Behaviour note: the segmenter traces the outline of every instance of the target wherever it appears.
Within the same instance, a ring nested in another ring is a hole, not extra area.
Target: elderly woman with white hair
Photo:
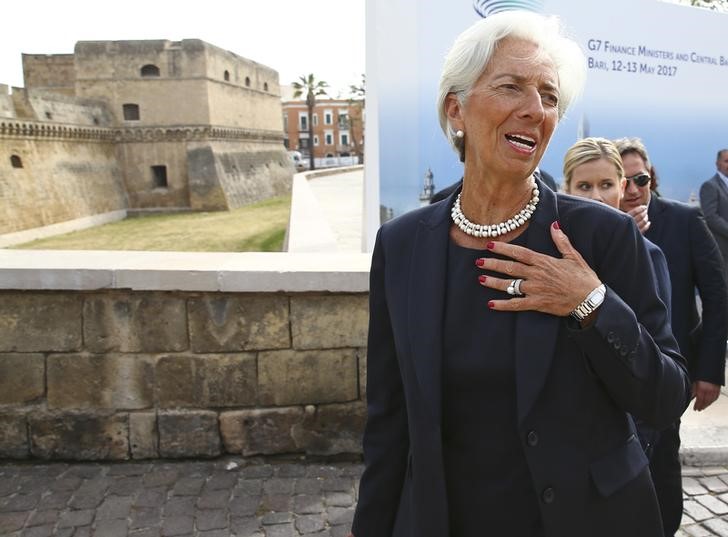
[[[464,186],[445,200],[411,212],[385,224],[378,233],[371,265],[367,398],[368,418],[363,441],[365,465],[352,532],[357,537],[480,537],[487,535],[570,537],[662,537],[660,515],[645,457],[630,414],[658,429],[674,421],[687,406],[690,390],[684,363],[668,327],[666,307],[656,294],[649,257],[633,219],[608,207],[570,196],[555,195],[532,176],[557,124],[582,84],[585,60],[576,43],[562,36],[557,19],[515,11],[489,16],[459,35],[447,57],[441,79],[438,109],[443,130],[464,163]]]

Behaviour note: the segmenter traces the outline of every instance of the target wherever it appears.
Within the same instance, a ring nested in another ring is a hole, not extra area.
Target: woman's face
[[[614,164],[603,158],[599,158],[582,164],[574,168],[568,187],[568,193],[574,195],[587,198],[604,203],[618,210],[623,191],[623,180]]]
[[[556,69],[551,60],[538,50],[537,45],[521,39],[505,38],[499,44],[486,68],[466,98],[464,105],[460,105],[451,93],[448,102],[448,115],[455,130],[462,129],[465,133],[465,165],[475,165],[486,172],[526,177],[533,171],[541,159],[558,121],[559,84]]]

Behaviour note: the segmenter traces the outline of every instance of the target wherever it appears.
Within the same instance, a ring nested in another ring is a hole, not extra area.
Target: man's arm
[[[690,239],[689,244],[695,281],[702,303],[702,332],[697,363],[692,365],[693,381],[693,393],[696,399],[694,407],[698,411],[708,407],[719,395],[719,386],[725,383],[725,364],[726,338],[728,334],[728,295],[720,251],[699,210],[693,208],[689,224]]]

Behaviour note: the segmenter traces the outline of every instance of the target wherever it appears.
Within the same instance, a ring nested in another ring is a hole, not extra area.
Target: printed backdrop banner
[[[725,97],[728,86],[728,14],[652,0],[614,0],[607,2],[576,0],[367,0],[367,157],[366,168],[367,242],[370,250],[379,223],[420,206],[426,175],[431,172],[436,192],[462,177],[462,165],[446,141],[438,123],[435,106],[439,77],[445,55],[457,35],[476,20],[504,9],[527,9],[561,17],[569,35],[581,45],[589,63],[585,91],[559,124],[540,166],[561,182],[563,155],[570,145],[583,136],[599,136],[611,139],[632,135],[643,139],[658,174],[661,195],[696,204],[700,184],[715,173],[716,151],[728,147],[728,105]]]

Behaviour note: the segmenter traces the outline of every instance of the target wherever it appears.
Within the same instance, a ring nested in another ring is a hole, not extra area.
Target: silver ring
[[[524,296],[520,289],[523,279],[514,279],[507,288],[506,291],[509,295],[514,296]]]

